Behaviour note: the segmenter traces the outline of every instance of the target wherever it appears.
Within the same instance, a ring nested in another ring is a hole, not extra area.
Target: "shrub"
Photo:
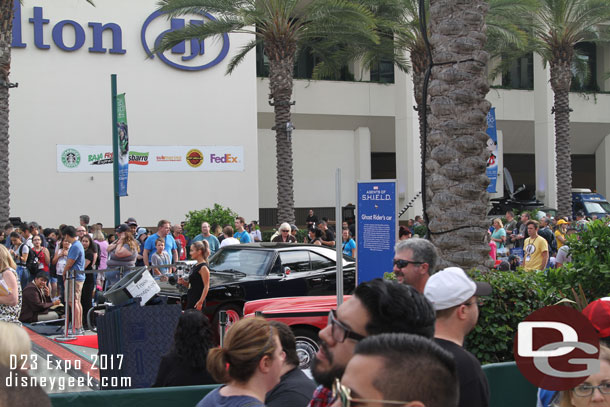
[[[415,227],[414,228],[414,234],[415,234],[422,238],[426,235],[427,231],[427,229],[426,225],[420,225]]]
[[[184,226],[184,233],[191,238],[192,238],[201,233],[201,224],[205,221],[212,225],[217,224],[222,226],[227,225],[234,225],[237,214],[229,208],[225,208],[218,204],[214,204],[214,208],[206,208],[206,209],[190,211],[186,216],[186,222]]]
[[[268,230],[262,231],[262,241],[265,242],[270,242],[271,240],[271,238],[276,231],[278,229],[271,229],[273,230]]]
[[[610,293],[610,228],[601,219],[589,223],[586,229],[568,237],[568,244],[572,258],[572,263],[565,264],[562,268],[550,270],[547,277],[549,285],[566,295],[573,288],[582,287],[585,296],[589,301],[606,296]]]
[[[501,271],[481,272],[474,270],[469,273],[474,280],[487,282],[494,288],[491,297],[482,297],[484,304],[479,307],[480,314],[477,324],[471,333],[466,338],[465,347],[477,357],[481,363],[493,363],[514,360],[513,353],[513,341],[517,326],[521,322],[532,312],[544,306],[554,304],[559,298],[549,293],[543,273],[528,272],[521,269],[517,271]]]

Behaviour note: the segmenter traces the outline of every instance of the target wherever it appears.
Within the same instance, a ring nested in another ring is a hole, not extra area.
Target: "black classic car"
[[[277,297],[336,295],[336,250],[327,247],[303,244],[269,243],[251,243],[223,247],[209,259],[210,279],[210,288],[206,299],[205,312],[215,324],[220,310],[228,311],[229,323],[238,319],[242,316],[244,303],[253,300]],[[161,289],[160,295],[164,295],[175,301],[184,301],[187,289],[177,283],[174,278],[164,282],[158,282]],[[354,259],[343,255],[344,293],[349,294],[355,289],[355,266]]]

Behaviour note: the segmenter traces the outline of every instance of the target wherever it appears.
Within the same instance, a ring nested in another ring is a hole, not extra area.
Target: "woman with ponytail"
[[[285,356],[276,330],[263,318],[258,317],[240,320],[229,329],[225,338],[223,347],[214,348],[209,351],[207,359],[207,370],[217,382],[225,384],[211,392],[197,404],[197,407],[211,407],[215,406],[232,407],[263,407],[266,394],[279,382],[281,370]]]

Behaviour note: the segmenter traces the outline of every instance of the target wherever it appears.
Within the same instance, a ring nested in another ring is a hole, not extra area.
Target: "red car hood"
[[[244,316],[253,316],[256,311],[261,311],[267,313],[298,312],[306,312],[325,311],[327,312],[336,307],[336,296],[302,296],[298,297],[288,297],[264,299],[246,302],[244,306]],[[344,302],[352,296],[344,295]]]

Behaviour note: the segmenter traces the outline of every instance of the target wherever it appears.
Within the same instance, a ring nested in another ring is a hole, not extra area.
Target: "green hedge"
[[[207,208],[199,210],[190,211],[186,216],[186,221],[184,227],[184,234],[191,238],[192,238],[201,233],[201,224],[205,221],[212,225],[217,224],[222,227],[226,225],[232,225],[234,228],[235,219],[238,215],[230,209],[215,203],[213,208]]]
[[[470,272],[472,278],[476,281],[486,281],[493,287],[493,294],[489,297],[482,297],[484,302],[479,308],[479,320],[473,331],[466,338],[465,346],[471,352],[483,363],[493,363],[513,360],[513,340],[518,323],[523,321],[528,315],[537,309],[557,302],[559,298],[553,295],[549,295],[543,273],[528,272],[521,269],[517,271],[494,271],[483,273],[475,270]]]
[[[492,296],[484,298],[485,303],[480,308],[480,314],[477,326],[467,337],[465,345],[482,363],[492,363],[513,360],[513,340],[518,324],[533,311],[542,307],[555,304],[563,298],[575,300],[577,309],[596,299],[607,296],[610,292],[610,227],[602,221],[590,222],[586,230],[570,237],[568,241],[573,262],[561,268],[537,272],[528,272],[521,269],[514,272],[504,272],[498,271],[480,272],[474,269],[470,273],[474,280],[489,282],[494,290]]]

